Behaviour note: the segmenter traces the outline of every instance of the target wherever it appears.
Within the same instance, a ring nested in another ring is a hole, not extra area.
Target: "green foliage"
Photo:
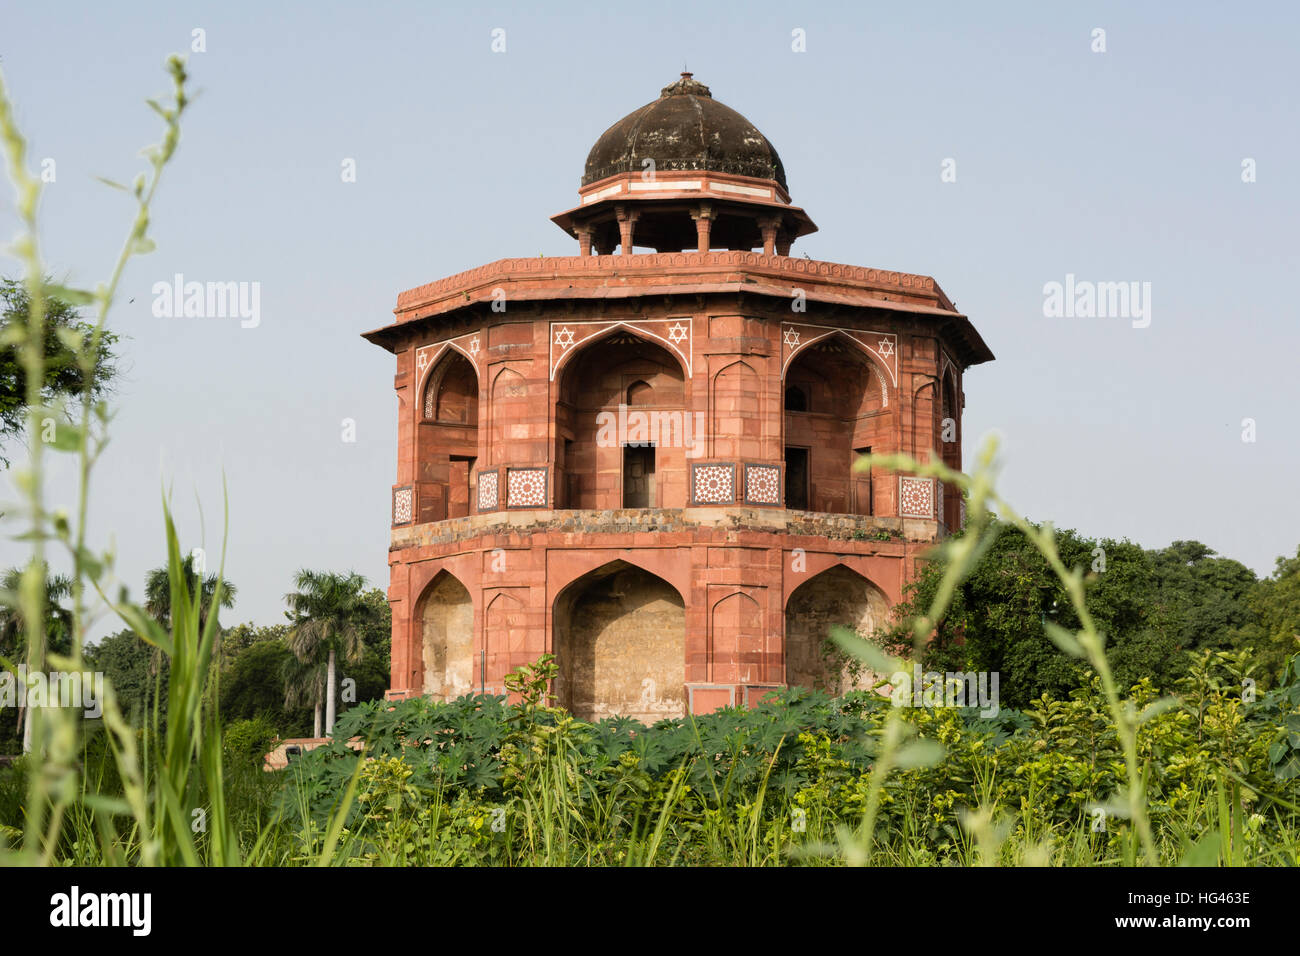
[[[307,707],[284,709],[284,687],[281,675],[286,664],[295,658],[283,638],[276,637],[255,643],[239,653],[221,678],[221,713],[225,720],[244,721],[262,718],[269,722],[282,737],[306,736],[311,729],[311,713]]]
[[[255,718],[234,721],[226,727],[223,740],[225,758],[232,765],[250,765],[260,770],[264,756],[270,751],[279,735],[276,728],[266,714],[260,714]]]
[[[1243,631],[1256,615],[1250,606],[1257,586],[1254,574],[1238,562],[1219,557],[1198,542],[1179,542],[1152,552],[1128,542],[1087,539],[1071,531],[1055,531],[1057,547],[1064,566],[1083,568],[1087,609],[1107,639],[1107,653],[1118,684],[1128,687],[1147,677],[1158,690],[1171,690],[1186,671],[1186,651],[1202,648],[1230,649],[1241,644]],[[924,655],[926,667],[944,671],[999,671],[1004,702],[1020,708],[1045,694],[1061,700],[1088,680],[1085,662],[1059,649],[1046,634],[1049,623],[1075,632],[1081,625],[1062,584],[1044,556],[1019,528],[995,520],[990,527],[991,545],[954,592],[953,599]],[[930,605],[948,566],[941,557],[925,565],[896,611],[898,620],[886,638],[896,646],[910,641],[912,620]]]
[[[104,673],[106,680],[114,690],[119,708],[129,723],[136,728],[145,727],[157,701],[161,717],[166,718],[166,696],[158,696],[158,688],[167,686],[170,664],[169,658],[157,648],[149,645],[129,628],[103,638],[98,644],[86,648],[85,658],[88,666]]]
[[[62,400],[89,391],[92,401],[99,401],[107,395],[117,374],[117,335],[107,331],[98,336],[93,355],[90,376],[84,374],[77,344],[90,342],[94,336],[95,324],[83,321],[75,305],[56,294],[44,300],[44,380],[40,390],[42,405],[53,408]],[[29,323],[31,300],[24,283],[8,278],[0,278],[0,447],[23,433],[29,412],[27,375],[16,344],[4,333],[10,326],[23,327]],[[47,277],[44,284],[53,288],[55,283]],[[8,465],[8,460],[0,454],[0,464]],[[59,417],[66,425],[67,415]]]
[[[893,758],[895,767],[880,787],[872,863],[936,864],[971,863],[979,807],[994,808],[983,850],[997,862],[1033,862],[1065,855],[1095,863],[1133,862],[1132,829],[1117,798],[1128,781],[1124,752],[1098,679],[1061,701],[1043,696],[1023,712],[1005,709],[993,720],[972,709],[895,708],[869,693],[833,700],[819,692],[785,691],[750,710],[732,709],[645,726],[623,717],[587,724],[544,702],[553,662],[545,658],[511,678],[518,703],[473,694],[445,704],[422,699],[357,707],[340,719],[337,742],[301,757],[286,774],[281,808],[312,807],[307,833],[318,833],[355,775],[361,780],[340,851],[349,862],[384,864],[611,864],[661,862],[716,864],[821,862],[837,834],[858,827],[871,799],[874,771],[892,712],[903,717],[912,739],[943,748],[941,760]],[[1238,837],[1214,850],[1261,862],[1300,862],[1294,784],[1275,775],[1269,756],[1279,712],[1300,713],[1280,689],[1248,704],[1239,692],[1240,658],[1205,661],[1201,680],[1189,680],[1177,706],[1151,708],[1136,737],[1157,844],[1165,862],[1180,860],[1190,839],[1231,818]],[[1127,698],[1140,711],[1159,699],[1151,681],[1142,681]],[[1237,801],[1220,817],[1218,787]],[[364,740],[364,754],[343,742],[344,733]],[[1094,830],[1101,809],[1105,827]]]
[[[300,686],[288,688],[287,699],[320,703],[323,688],[325,715],[324,731],[327,735],[333,732],[335,708],[338,699],[336,666],[340,659],[347,664],[360,664],[365,657],[367,636],[374,640],[374,631],[382,619],[372,595],[365,591],[365,578],[358,574],[300,570],[295,579],[296,591],[285,595],[289,609],[285,614],[293,624],[287,642],[303,668],[285,670],[286,679]],[[326,670],[326,680],[322,686],[319,671]]]
[[[1288,558],[1278,558],[1274,572],[1271,576],[1260,581],[1252,591],[1249,600],[1252,617],[1239,631],[1237,641],[1239,646],[1248,646],[1256,649],[1261,671],[1266,677],[1280,672],[1288,659],[1300,650],[1300,548],[1296,555]]]
[[[234,606],[237,590],[233,584],[223,581],[219,582],[216,574],[204,575],[194,566],[193,555],[183,558],[183,570],[188,590],[200,593],[200,619],[205,622],[215,603],[218,608],[230,609]],[[171,604],[170,570],[167,566],[151,569],[146,575],[144,609],[164,627],[170,626]],[[221,590],[218,597],[218,583]]]
[[[1153,552],[1109,541],[1111,569],[1085,584],[1091,542],[1023,521],[993,492],[991,447],[969,477],[898,455],[864,464],[940,478],[967,496],[971,532],[944,543],[934,568],[913,593],[912,618],[892,636],[919,657],[984,663],[957,669],[998,670],[1025,706],[986,720],[968,711],[893,707],[866,694],[836,699],[796,690],[772,696],[760,706],[644,725],[622,718],[587,725],[546,701],[555,662],[543,657],[507,682],[519,702],[470,695],[450,703],[362,704],[342,715],[333,741],[277,774],[262,773],[254,760],[274,728],[263,709],[222,734],[218,698],[221,572],[208,587],[185,562],[165,502],[167,565],[147,609],[100,594],[166,662],[155,677],[163,688],[139,730],[125,722],[110,683],[102,725],[54,707],[32,722],[32,755],[0,771],[0,858],[47,864],[505,863],[514,865],[868,863],[1298,863],[1300,831],[1295,789],[1300,767],[1300,671],[1296,656],[1265,674],[1278,684],[1255,699],[1250,641],[1289,648],[1296,629],[1295,564],[1283,564],[1262,591],[1248,572],[1193,543]],[[105,587],[111,558],[86,546],[85,482],[104,445],[108,411],[93,390],[105,319],[127,259],[150,249],[149,210],[160,174],[179,142],[179,117],[188,104],[184,64],[173,57],[174,101],[150,106],[165,120],[163,141],[144,152],[151,171],[133,183],[137,212],[110,280],[92,293],[51,287],[44,276],[35,223],[41,184],[25,167],[26,149],[0,76],[0,132],[24,232],[13,247],[26,269],[26,322],[7,322],[2,334],[23,370],[31,468],[20,483],[32,554],[14,587],[17,618],[29,625],[28,661],[43,667],[50,589],[42,580],[46,541],[65,547],[72,562],[70,654],[49,657],[54,667],[82,667],[86,587]],[[30,433],[48,371],[46,336],[59,300],[100,307],[90,338],[59,334],[82,372],[80,422],[57,433],[49,450],[77,454],[83,493],[76,519],[47,511],[41,490],[43,443]],[[292,648],[301,659],[381,660],[387,652],[381,601],[357,576],[303,572],[291,597]],[[239,633],[228,662],[251,669],[280,639]],[[140,678],[138,649],[123,641],[95,653],[121,656],[123,681]],[[840,645],[887,664],[882,650],[851,635]],[[1182,678],[1178,699],[1158,697]],[[255,710],[257,691],[237,696]]]

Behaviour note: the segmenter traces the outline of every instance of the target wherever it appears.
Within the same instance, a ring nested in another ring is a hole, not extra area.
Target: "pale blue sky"
[[[1295,490],[1299,440],[1295,362],[1300,340],[1294,296],[1300,168],[1296,8],[1286,4],[1021,4],[547,3],[542,7],[313,3],[2,3],[0,61],[36,158],[54,157],[58,176],[44,198],[45,251],[57,273],[88,284],[105,277],[131,207],[93,176],[130,180],[159,126],[141,100],[167,91],[163,56],[188,49],[193,28],[205,29],[207,52],[189,55],[197,98],[154,213],[155,254],[132,262],[112,325],[128,337],[113,440],[94,485],[92,539],[117,545],[120,575],[138,595],[143,571],[162,562],[161,479],[171,482],[185,544],[200,542],[196,497],[203,502],[208,547],[219,543],[222,469],[231,487],[230,575],[241,594],[230,620],[282,621],[282,598],[297,567],[354,568],[384,587],[396,434],[392,357],[357,336],[389,321],[398,291],[504,256],[572,253],[576,246],[547,217],[573,205],[587,150],[602,131],[674,80],[684,61],[721,101],[748,116],[781,151],[793,196],[822,230],[795,246],[815,258],[933,275],[979,329],[999,359],[966,375],[966,439],[997,429],[1004,439],[1004,493],[1025,512],[1095,536],[1128,537],[1150,547],[1192,537],[1263,572],[1300,543]],[[236,319],[155,319],[150,288],[178,272],[195,279],[261,282],[261,325],[243,330]],[[1152,283],[1152,322],[1043,317],[1043,284],[1077,278]],[[73,500],[67,464],[50,486],[54,502]],[[11,192],[4,190],[0,236],[15,233]],[[355,157],[359,181],[341,183],[340,163]],[[356,444],[340,441],[341,419],[357,420]],[[5,540],[0,565],[17,563],[22,547]],[[940,182],[941,161],[956,159],[957,183]],[[1244,417],[1257,419],[1258,441],[1240,441]],[[1240,181],[1244,157],[1256,159],[1258,182]],[[506,30],[506,53],[490,52],[492,29]],[[1093,28],[1106,29],[1106,53],[1091,52]],[[806,30],[807,53],[791,52],[793,29]]]

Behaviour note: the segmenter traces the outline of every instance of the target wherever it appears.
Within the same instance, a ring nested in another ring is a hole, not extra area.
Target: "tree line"
[[[1260,579],[1251,569],[1197,541],[1176,541],[1164,548],[1146,549],[1127,540],[1091,539],[1069,529],[1055,535],[1064,564],[1084,568],[1088,609],[1107,640],[1107,654],[1119,685],[1125,689],[1148,677],[1159,690],[1169,691],[1191,670],[1194,655],[1247,653],[1261,690],[1275,685],[1290,657],[1300,650],[1300,555],[1278,558],[1273,573]],[[1045,635],[1048,621],[1072,631],[1080,627],[1058,579],[1036,547],[1014,526],[994,523],[992,544],[957,590],[947,615],[937,623],[924,666],[935,671],[999,671],[1003,704],[1020,708],[1045,695],[1063,701],[1087,682],[1086,665],[1058,649]],[[896,622],[885,630],[884,640],[896,646],[911,645],[910,619],[926,612],[942,578],[942,560],[926,563],[895,610]]]
[[[295,737],[329,735],[339,706],[380,699],[388,688],[391,614],[385,594],[357,573],[302,570],[293,578],[294,589],[285,595],[285,623],[268,625],[242,624],[218,628],[219,704],[223,722],[256,721],[266,736]],[[165,722],[168,657],[126,628],[85,647],[85,668],[103,673],[113,688],[123,714],[137,727],[152,719],[154,706]],[[71,616],[65,605],[71,587],[65,576],[46,574],[47,644],[53,653],[69,653],[71,646]],[[188,587],[200,593],[201,619],[233,607],[238,588],[223,580],[220,606],[212,607],[218,579],[187,564]],[[0,601],[0,658],[16,664],[26,658],[25,629],[15,606]],[[167,569],[159,566],[145,574],[144,609],[165,628],[170,628],[170,592]],[[0,710],[0,753],[20,752],[25,715],[20,710],[10,719]],[[14,593],[22,568],[10,568],[0,578],[0,593]]]

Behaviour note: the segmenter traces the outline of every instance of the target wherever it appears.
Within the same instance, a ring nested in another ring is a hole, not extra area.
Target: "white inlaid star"
[[[793,347],[799,345],[799,333],[796,329],[788,328],[783,332],[783,340],[785,344]]]
[[[894,346],[892,340],[887,338],[883,338],[879,341],[878,346],[881,355],[887,358],[893,354],[894,350]]]
[[[479,338],[476,334],[470,341],[470,345],[469,349],[472,355],[478,356],[477,355],[480,349],[480,342]]]
[[[574,331],[565,325],[556,331],[555,344],[560,346],[562,349],[566,349],[574,344]]]
[[[424,349],[417,352],[416,366],[417,364],[417,370],[422,371],[428,364],[428,353]]]
[[[670,327],[669,332],[670,341],[674,343],[679,343],[685,340],[687,336],[687,328],[680,322]]]

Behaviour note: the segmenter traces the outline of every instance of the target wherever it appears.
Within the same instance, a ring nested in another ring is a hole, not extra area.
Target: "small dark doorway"
[[[858,463],[860,459],[871,454],[871,447],[854,448],[852,468],[850,473],[852,493],[851,514],[867,516],[872,514],[872,487],[871,474],[869,470],[859,470]]]
[[[623,508],[649,508],[655,506],[655,449],[652,444],[624,445],[623,464]]]
[[[786,446],[785,451],[786,472],[785,477],[785,505],[786,509],[808,510],[808,449]]]

